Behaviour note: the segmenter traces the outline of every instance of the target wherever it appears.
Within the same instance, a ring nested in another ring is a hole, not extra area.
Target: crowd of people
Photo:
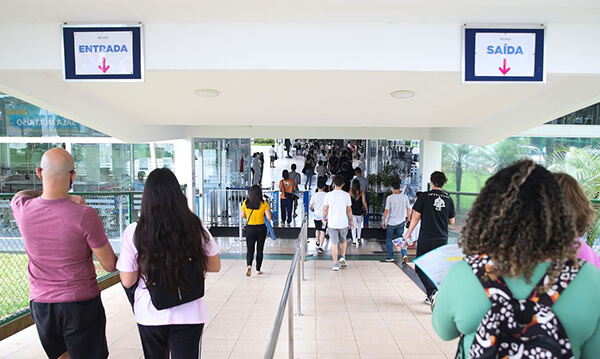
[[[106,318],[95,273],[93,255],[107,272],[120,271],[120,280],[131,302],[145,358],[199,358],[203,328],[209,317],[204,301],[204,279],[207,272],[218,272],[221,266],[218,247],[210,233],[189,207],[175,175],[167,168],[152,170],[144,183],[140,220],[128,226],[122,236],[120,257],[116,257],[105,233],[100,217],[82,198],[68,193],[76,175],[73,157],[64,149],[56,148],[45,152],[36,173],[43,183],[43,191],[25,190],[14,195],[11,207],[23,238],[29,260],[30,308],[44,350],[49,358],[107,358]],[[431,304],[433,327],[442,339],[449,340],[461,336],[458,356],[473,358],[597,358],[600,347],[600,258],[582,239],[594,221],[596,213],[577,181],[565,174],[553,174],[528,159],[503,169],[488,180],[473,206],[459,240],[465,258],[452,267],[439,288],[423,273],[418,273],[427,291],[426,301]],[[324,229],[327,224],[332,245],[333,271],[349,266],[345,257],[347,231],[353,230],[353,240],[360,241],[360,225],[368,207],[364,195],[368,188],[357,171],[350,181],[346,175],[352,156],[345,147],[338,158],[333,148],[309,206],[314,215],[318,253],[323,253]],[[392,183],[393,194],[386,200],[384,226],[391,237],[397,236],[400,228],[409,226],[403,237],[407,240],[418,230],[417,255],[422,255],[448,243],[448,225],[454,224],[454,203],[443,187],[448,178],[440,171],[430,175],[431,190],[420,193],[412,209],[399,192],[399,182]],[[263,198],[259,180],[250,190],[242,209],[247,222],[246,235],[248,246],[246,275],[251,277],[256,247],[256,274],[261,275],[266,224],[271,218],[269,205]],[[298,187],[296,166],[289,172],[285,169],[280,185],[286,222],[291,215],[294,194]],[[317,167],[325,164],[316,155]],[[307,160],[314,146],[308,145]]]

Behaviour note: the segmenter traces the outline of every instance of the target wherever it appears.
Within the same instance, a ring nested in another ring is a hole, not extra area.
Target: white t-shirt
[[[387,225],[395,226],[400,224],[406,220],[407,214],[407,210],[410,206],[408,196],[401,194],[392,194],[387,197],[385,209],[389,211],[388,216],[386,222]]]
[[[351,199],[349,194],[342,190],[336,190],[327,193],[324,199],[324,206],[328,206],[328,216],[327,220],[329,228],[337,229],[341,229],[349,227],[349,221],[347,211],[351,204]]]
[[[327,193],[328,192],[317,192],[312,195],[310,199],[309,206],[312,205],[314,209],[313,216],[314,220],[322,220],[323,218],[324,200]]]
[[[276,152],[274,147],[270,147],[272,148],[269,148],[269,155],[272,157],[274,157]]]
[[[144,281],[140,279],[139,283],[134,295],[134,313],[137,324],[149,326],[184,324],[199,324],[208,322],[210,317],[202,298],[174,307],[161,310],[157,310],[152,303],[148,290],[146,289]],[[134,234],[137,223],[131,223],[123,233],[123,238],[121,242],[121,251],[116,266],[119,271],[128,272],[135,272],[138,270],[136,258],[137,258],[137,250],[134,243]],[[207,256],[214,256],[219,254],[218,246],[206,228],[204,228],[208,234],[210,239],[209,242],[204,244],[204,249]]]

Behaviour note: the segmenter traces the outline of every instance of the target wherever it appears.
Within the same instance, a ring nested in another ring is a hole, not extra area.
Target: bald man
[[[54,148],[45,153],[36,172],[43,184],[43,191],[29,190],[20,191],[12,198],[11,207],[24,241],[25,249],[29,258],[28,267],[30,290],[30,309],[43,347],[49,358],[107,358],[108,350],[105,331],[106,317],[100,298],[100,290],[97,283],[92,254],[95,254],[103,268],[111,273],[115,271],[116,257],[110,245],[100,218],[94,209],[85,205],[84,198],[68,194],[75,176],[74,159],[68,152],[60,148]]]

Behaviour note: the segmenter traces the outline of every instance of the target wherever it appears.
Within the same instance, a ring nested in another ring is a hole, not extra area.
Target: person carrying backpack
[[[458,243],[467,257],[453,266],[443,281],[434,302],[432,321],[434,329],[444,341],[461,337],[457,354],[459,358],[599,358],[600,351],[600,270],[587,262],[577,259],[574,222],[560,186],[549,171],[527,159],[503,169],[488,180],[473,206]]]
[[[292,206],[294,197],[294,193],[296,185],[294,181],[290,177],[288,170],[283,170],[282,175],[282,180],[280,180],[279,186],[281,202],[281,225],[285,226],[287,221],[287,226],[289,227],[292,220]]]

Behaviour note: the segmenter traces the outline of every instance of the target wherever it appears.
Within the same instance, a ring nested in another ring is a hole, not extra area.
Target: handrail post
[[[128,202],[129,200],[128,206],[129,204],[128,220],[129,224],[131,224],[133,220],[134,201],[134,194],[132,193],[128,193]]]
[[[123,224],[123,214],[124,216],[123,209],[123,201],[122,201],[124,196],[118,195],[117,194],[118,202],[118,221],[120,238],[122,241],[122,236],[124,231]]]
[[[297,274],[296,272],[297,280],[297,291],[298,309],[297,316],[303,316],[301,307],[301,274],[299,271]],[[297,261],[299,262],[296,264],[301,264],[303,267],[303,261],[301,257],[299,255]]]
[[[306,280],[305,277],[304,263],[306,260],[306,258],[307,236],[305,234],[304,227],[307,227],[308,225],[306,212],[304,212],[304,205],[303,207],[302,225],[300,231],[301,244],[300,242],[301,249],[300,272],[301,280],[304,281]]]
[[[238,220],[239,226],[238,224],[239,230],[239,237],[240,247],[241,249],[242,233],[242,205],[240,202],[239,206],[238,215]]]
[[[293,305],[293,295],[289,295],[288,298],[288,333],[289,359],[294,359],[294,313],[293,315],[294,310]]]

